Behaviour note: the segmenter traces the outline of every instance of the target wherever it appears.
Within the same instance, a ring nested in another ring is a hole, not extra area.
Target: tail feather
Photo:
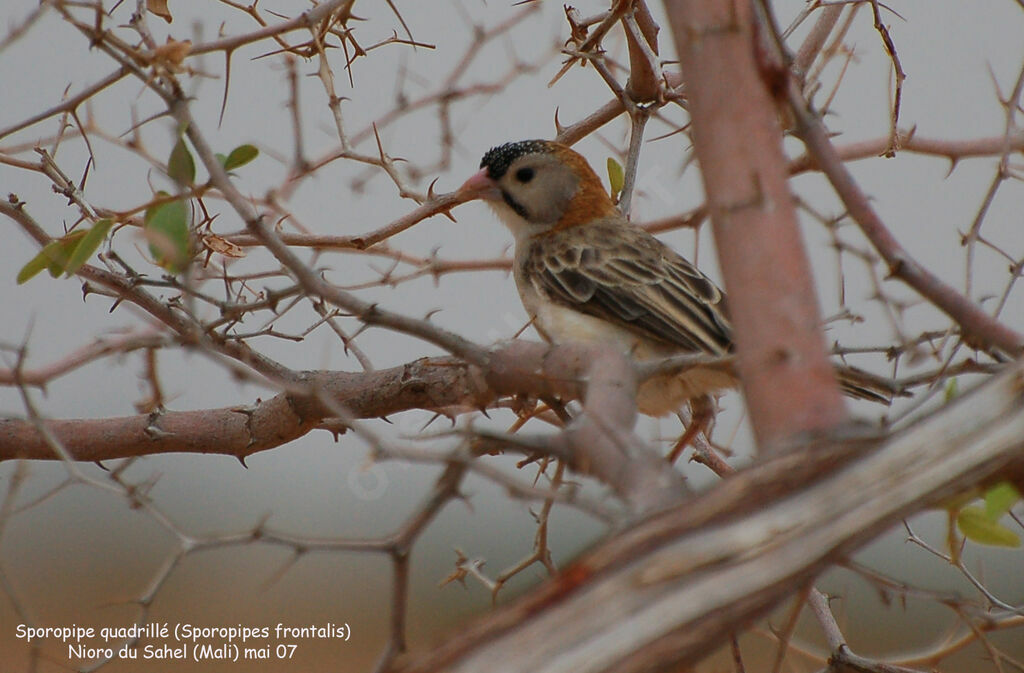
[[[843,392],[849,396],[858,399],[862,399],[890,406],[894,397],[909,397],[910,393],[891,380],[851,366],[843,365],[835,367],[837,377]]]

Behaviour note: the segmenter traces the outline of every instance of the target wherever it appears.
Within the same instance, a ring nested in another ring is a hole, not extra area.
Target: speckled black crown
[[[507,171],[510,165],[519,157],[530,154],[553,151],[553,147],[549,141],[534,139],[507,143],[490,149],[482,158],[480,168],[487,168],[489,177],[496,180],[501,178]]]

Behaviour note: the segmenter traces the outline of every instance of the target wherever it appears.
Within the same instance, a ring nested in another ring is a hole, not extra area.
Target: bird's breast
[[[528,290],[523,294],[523,301],[534,320],[535,327],[546,339],[554,343],[599,343],[611,345],[638,360],[658,359],[679,353],[662,345],[642,338],[625,328],[556,304]],[[641,413],[657,417],[677,411],[689,400],[702,395],[716,393],[735,386],[737,382],[731,372],[697,367],[676,375],[656,375],[640,385],[637,395],[637,407]]]
[[[556,302],[538,292],[518,268],[516,274],[517,285],[523,305],[533,321],[535,327],[545,339],[557,344],[575,342],[589,344],[609,344],[639,360],[670,355],[672,351],[659,344],[654,343],[623,327]]]

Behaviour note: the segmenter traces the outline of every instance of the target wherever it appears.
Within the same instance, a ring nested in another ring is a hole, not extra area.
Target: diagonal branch
[[[494,669],[493,662],[502,662],[502,673],[665,673],[685,668],[728,641],[729,636],[807,584],[828,565],[856,550],[904,517],[976,485],[1009,478],[1024,484],[1024,364],[1020,363],[886,441],[843,440],[797,449],[730,477],[712,492],[656,516],[590,550],[543,588],[465,627],[434,650],[399,660],[391,673],[424,673],[442,670],[452,673]]]
[[[1000,350],[1011,355],[1019,354],[1024,348],[1024,336],[994,319],[974,303],[915,261],[897,240],[871,206],[868,199],[845,166],[828,137],[828,132],[821,120],[811,109],[800,93],[797,83],[791,80],[788,84],[785,94],[795,119],[794,133],[802,140],[820,168],[828,178],[850,214],[887,264],[892,276],[900,278],[959,324],[968,340],[975,345],[986,350]]]

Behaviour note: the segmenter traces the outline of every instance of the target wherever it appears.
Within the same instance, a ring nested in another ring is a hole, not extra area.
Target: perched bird
[[[598,342],[614,344],[641,361],[694,352],[723,357],[733,351],[732,332],[723,291],[693,265],[655,237],[624,218],[585,159],[566,145],[551,141],[529,140],[496,146],[484,155],[479,170],[461,188],[488,202],[515,237],[514,276],[524,306],[538,332],[551,343]],[[677,374],[651,377],[640,387],[637,397],[638,411],[656,417],[679,410],[686,401],[737,386],[738,380],[730,370],[696,367]],[[841,367],[838,376],[849,394],[888,403],[889,397],[847,381]]]

